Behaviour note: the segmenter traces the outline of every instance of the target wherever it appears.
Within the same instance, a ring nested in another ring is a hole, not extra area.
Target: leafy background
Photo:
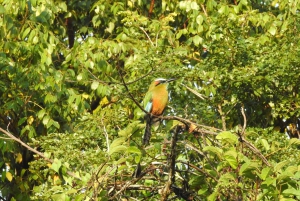
[[[1,173],[0,188],[2,200],[163,200],[171,199],[186,200],[299,200],[300,169],[299,162],[299,139],[299,47],[300,43],[299,2],[295,0],[253,1],[242,0],[222,1],[209,0],[161,1],[130,0],[126,1],[88,1],[2,0],[0,7],[0,110],[0,161]],[[169,86],[170,102],[165,115],[170,115],[153,134],[150,147],[141,147],[141,138],[144,128],[143,115],[134,101],[141,103],[150,82],[157,77],[178,79]],[[140,179],[131,176],[140,158],[145,173]]]

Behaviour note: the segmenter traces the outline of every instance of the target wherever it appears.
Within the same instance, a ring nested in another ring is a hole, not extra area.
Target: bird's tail
[[[151,134],[151,123],[152,125],[151,115],[147,114],[146,114],[145,118],[146,122],[146,125],[144,134],[142,144],[144,145],[148,145],[150,140]]]
[[[141,169],[142,171],[141,167],[140,162],[137,164],[137,166],[135,170],[132,175],[133,178],[136,178],[140,177],[141,173]]]

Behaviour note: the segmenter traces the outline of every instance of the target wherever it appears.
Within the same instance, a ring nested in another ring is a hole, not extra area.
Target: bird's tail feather
[[[141,174],[141,168],[140,161],[137,165],[135,170],[132,175],[133,178],[138,178]]]
[[[145,116],[146,124],[145,130],[142,143],[144,145],[148,145],[150,140],[151,134],[151,124],[152,124],[151,120],[151,116],[148,114]]]

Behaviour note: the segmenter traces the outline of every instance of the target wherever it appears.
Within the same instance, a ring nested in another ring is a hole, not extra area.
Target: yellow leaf
[[[29,116],[27,119],[27,122],[30,126],[32,124],[34,120],[33,116]]]
[[[19,163],[23,162],[22,161],[22,154],[18,153],[16,158],[16,162]]]
[[[10,172],[6,172],[6,178],[11,182],[13,178],[12,174]]]
[[[103,106],[108,104],[109,102],[106,96],[100,101],[100,106]]]
[[[54,185],[56,182],[57,181],[59,180],[59,176],[58,175],[54,175],[53,180]]]
[[[83,95],[82,93],[82,97],[85,99],[88,99],[89,97],[89,95],[85,93]]]

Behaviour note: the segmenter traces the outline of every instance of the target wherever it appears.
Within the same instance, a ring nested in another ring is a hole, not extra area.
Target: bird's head
[[[173,81],[177,79],[172,78],[170,79],[158,78],[154,80],[151,84],[149,88],[149,90],[150,90],[160,85],[165,84],[167,85],[168,83]]]

